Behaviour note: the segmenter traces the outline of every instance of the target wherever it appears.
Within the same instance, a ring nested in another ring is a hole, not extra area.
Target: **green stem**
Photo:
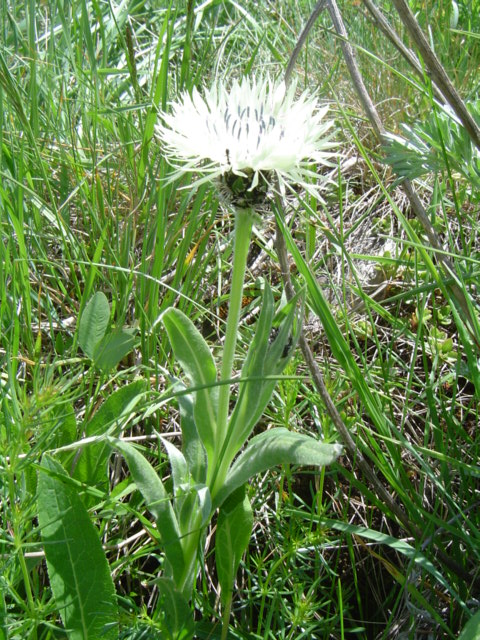
[[[227,432],[230,395],[230,385],[227,381],[231,380],[235,353],[239,320],[241,309],[246,264],[252,230],[253,216],[249,211],[237,211],[235,217],[235,234],[234,245],[233,268],[229,308],[221,369],[220,382],[224,382],[220,387],[219,393],[218,416],[218,434],[216,452],[221,452],[223,443]],[[220,461],[216,458],[215,471]]]
[[[229,624],[231,611],[232,597],[231,595],[225,605],[222,617],[222,627],[221,640],[226,640],[228,636]]]

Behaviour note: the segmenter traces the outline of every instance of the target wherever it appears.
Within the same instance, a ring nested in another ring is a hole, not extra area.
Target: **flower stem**
[[[235,213],[235,232],[234,245],[233,268],[230,298],[220,378],[221,385],[219,391],[217,452],[221,451],[227,430],[230,395],[230,385],[227,381],[231,380],[235,353],[239,319],[240,315],[247,258],[250,242],[253,219],[251,212],[242,210]],[[217,466],[220,461],[216,460]]]
[[[222,627],[221,640],[226,640],[228,636],[229,624],[231,611],[232,597],[230,596],[227,603],[226,603],[222,617]]]

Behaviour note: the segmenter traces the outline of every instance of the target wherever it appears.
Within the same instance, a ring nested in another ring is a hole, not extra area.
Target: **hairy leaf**
[[[251,505],[245,493],[245,486],[236,491],[223,503],[218,516],[215,544],[215,556],[218,578],[221,588],[221,599],[224,606],[228,602],[232,595],[235,578],[241,558],[249,544],[253,523],[253,515]]]
[[[189,319],[179,309],[169,308],[162,314],[162,321],[167,331],[175,356],[189,379],[192,386],[199,388],[192,392],[194,400],[194,416],[196,427],[209,456],[213,454],[215,441],[218,399],[218,389],[215,385],[217,381],[217,372],[212,354],[207,344],[200,333]]]
[[[108,564],[102,548],[98,532],[91,521],[87,511],[77,494],[77,490],[62,479],[68,477],[62,466],[48,455],[43,455],[38,482],[38,517],[52,591],[63,622],[70,640],[96,640],[100,638],[115,640],[118,636],[115,591]]]
[[[164,547],[165,554],[170,564],[175,581],[180,579],[184,569],[184,561],[183,552],[180,540],[180,531],[171,502],[162,482],[157,473],[138,449],[126,442],[116,439],[108,438],[112,445],[121,452],[127,463],[134,482],[144,498],[147,508],[155,518]]]
[[[274,428],[252,438],[244,451],[233,464],[228,473],[223,486],[214,497],[214,507],[222,505],[223,501],[236,489],[240,487],[256,474],[278,465],[286,463],[303,465],[324,466],[335,461],[342,451],[342,447],[337,444],[326,444],[306,435],[291,432],[284,428]]]

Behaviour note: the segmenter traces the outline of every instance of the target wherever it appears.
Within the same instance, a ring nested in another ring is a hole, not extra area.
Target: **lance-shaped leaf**
[[[233,464],[228,473],[225,482],[213,499],[213,508],[221,506],[224,501],[233,491],[241,486],[256,474],[281,464],[295,464],[307,466],[325,466],[336,460],[342,451],[342,446],[337,444],[326,444],[309,436],[293,432],[283,428],[274,428],[252,438],[244,451]]]
[[[262,309],[258,321],[256,333],[248,352],[246,360],[242,369],[242,381],[240,388],[239,396],[229,423],[228,446],[225,451],[226,460],[231,461],[245,442],[263,413],[271,397],[277,381],[274,377],[282,372],[287,363],[296,342],[297,333],[295,325],[299,311],[298,302],[303,293],[298,294],[288,302],[278,315],[280,319],[276,323],[273,315],[274,309],[272,292],[267,284],[264,292]]]
[[[139,450],[129,443],[117,439],[109,438],[110,443],[124,456],[135,484],[143,496],[147,508],[154,517],[164,546],[164,551],[171,568],[175,581],[180,579],[184,569],[184,558],[180,538],[180,531],[171,502],[162,482],[156,472]]]
[[[172,443],[167,439],[158,434],[161,442],[165,448],[168,456],[172,472],[172,477],[174,489],[174,496],[176,496],[181,485],[189,484],[190,476],[187,463],[181,451]]]
[[[162,314],[161,319],[168,334],[175,357],[188,377],[192,386],[198,388],[192,391],[194,399],[194,417],[197,430],[210,458],[213,454],[216,433],[218,401],[217,372],[212,354],[207,344],[200,333],[186,315],[176,308],[169,308]]]
[[[76,488],[68,483],[69,478],[62,466],[48,455],[43,455],[38,481],[38,517],[52,591],[69,639],[74,640],[96,640],[101,637],[110,640],[118,638],[116,597],[108,563],[101,545],[99,534],[79,496]]]
[[[192,394],[185,395],[183,394],[177,397],[180,411],[182,438],[182,452],[185,457],[191,475],[195,482],[200,483],[205,483],[206,479],[206,452],[198,433],[194,418],[194,406]],[[179,381],[175,381],[175,390],[183,391],[186,387]]]
[[[193,637],[194,631],[194,624],[192,611],[185,597],[175,588],[175,584],[170,580],[166,578],[159,578],[153,582],[158,586],[163,602],[163,631],[167,640],[189,640]]]
[[[249,543],[253,524],[253,515],[251,505],[245,493],[245,485],[225,499],[219,512],[215,540],[215,558],[218,578],[221,588],[221,600],[224,607],[232,596],[235,578],[241,558]]]
[[[174,490],[174,508],[181,536],[182,546],[185,547],[185,540],[188,535],[203,527],[211,515],[211,502],[209,489],[203,484],[194,483],[186,461],[181,451],[165,438],[160,437],[168,455],[171,467]]]

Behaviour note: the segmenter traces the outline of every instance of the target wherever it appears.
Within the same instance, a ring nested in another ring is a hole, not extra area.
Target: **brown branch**
[[[480,129],[471,115],[468,111],[465,104],[456,90],[438,59],[435,55],[409,6],[406,0],[392,0],[395,7],[402,21],[418,49],[433,80],[441,91],[467,131],[472,140],[478,149],[480,149]]]
[[[408,517],[381,482],[367,460],[357,446],[329,394],[313,354],[302,330],[300,335],[299,344],[312,377],[313,382],[349,454],[356,462],[363,475],[371,482],[378,496],[407,530],[419,539],[424,534]],[[293,52],[288,66],[285,81],[288,84],[295,62],[313,24],[312,15],[316,19],[326,4],[338,34],[346,62],[356,90],[379,140],[383,142],[385,131],[383,125],[376,109],[366,89],[356,61],[354,51],[348,41],[348,36],[335,0],[320,0],[317,4],[298,43]],[[431,242],[436,249],[441,248],[440,243],[424,209],[410,181],[405,181],[403,185],[413,210],[423,225]],[[295,293],[290,274],[285,240],[277,223],[275,244],[287,296],[290,300]],[[472,575],[435,545],[439,556],[446,566],[464,580],[472,582]],[[444,254],[438,253],[439,258],[449,273],[455,274],[454,268]],[[453,290],[463,309],[466,302],[462,291],[455,285],[457,291]],[[282,204],[278,203],[278,215],[283,212]],[[393,0],[395,4],[400,0]]]
[[[404,44],[398,35],[380,10],[372,0],[361,0],[372,16],[376,24],[414,70],[421,79],[424,80],[424,71],[417,56],[407,47]],[[446,105],[447,101],[435,83],[432,80],[432,91],[439,101]]]
[[[348,36],[342,18],[335,0],[327,0],[327,7],[337,32],[341,38],[340,43],[349,72],[356,91],[364,107],[368,118],[376,134],[378,140],[382,143],[386,141],[385,132],[382,122],[364,84],[356,59],[354,50],[348,41]],[[412,184],[410,180],[403,180],[402,185],[409,200],[411,208],[423,226],[431,245],[437,252],[437,258],[451,278],[457,279],[454,265],[444,253],[444,249]],[[449,288],[472,327],[476,325],[470,320],[471,314],[469,306],[464,294],[460,287],[454,282]]]
[[[291,76],[299,54],[304,45],[309,33],[326,4],[326,0],[319,0],[312,11],[308,20],[298,39],[295,47],[291,55],[285,72],[284,80],[287,87],[290,82]]]

